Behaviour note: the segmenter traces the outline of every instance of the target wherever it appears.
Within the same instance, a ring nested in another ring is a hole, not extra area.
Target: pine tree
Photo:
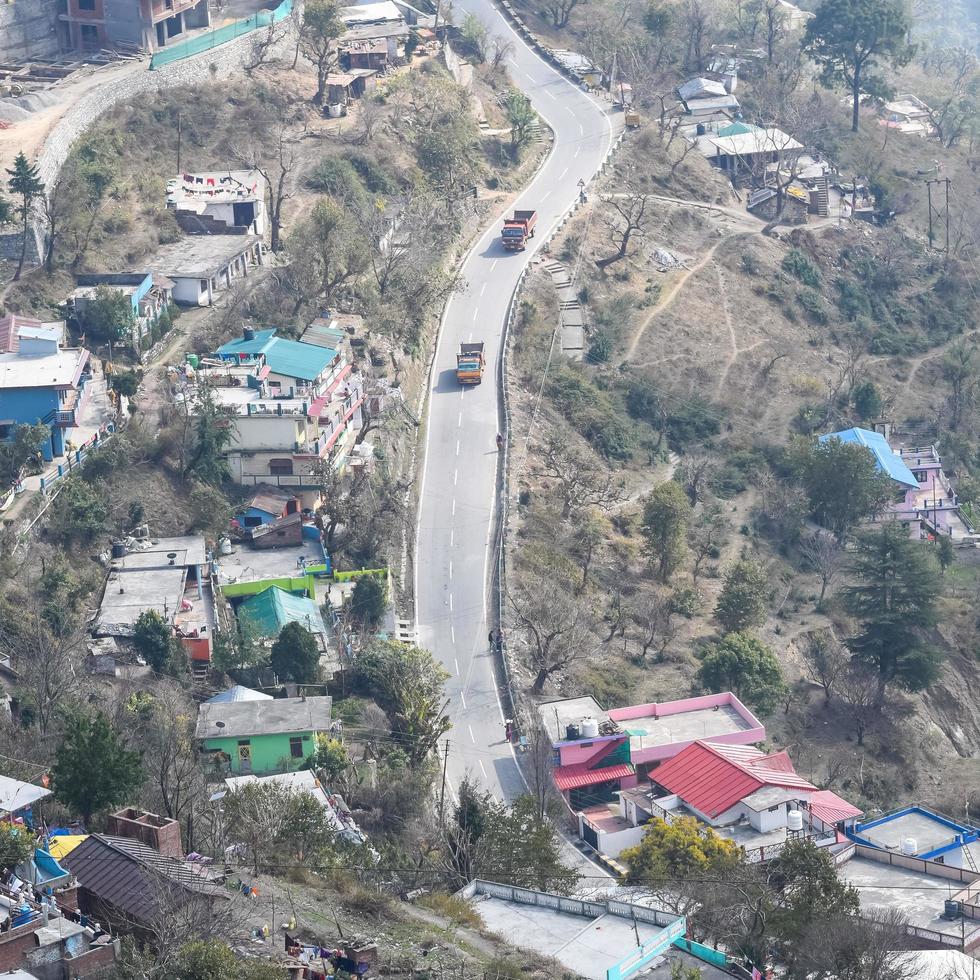
[[[18,264],[13,278],[15,282],[20,278],[26,257],[30,219],[37,201],[44,193],[45,186],[39,175],[36,164],[31,165],[22,150],[15,159],[13,168],[6,171],[9,176],[8,187],[10,193],[20,200],[18,207],[22,229],[22,244]]]

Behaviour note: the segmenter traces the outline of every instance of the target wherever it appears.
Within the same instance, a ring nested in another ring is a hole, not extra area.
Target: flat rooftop
[[[184,593],[186,574],[184,567],[156,568],[120,572],[110,571],[98,612],[93,625],[95,635],[129,635],[136,621],[143,612],[153,610],[170,622],[178,610]]]
[[[327,731],[330,725],[332,699],[328,696],[201,704],[196,729],[196,738],[232,738],[261,735]]]
[[[592,696],[584,696],[540,703],[538,708],[544,727],[554,743],[566,740],[566,729],[569,724],[580,724],[583,718],[589,717],[594,718],[601,724],[609,721],[609,715]]]
[[[134,569],[176,566],[186,567],[205,564],[207,557],[205,540],[203,536],[189,535],[188,536],[153,538],[141,540],[121,559],[115,559],[113,568],[128,570]]]
[[[322,564],[324,555],[313,540],[304,539],[301,545],[263,550],[250,548],[241,544],[236,544],[231,555],[217,555],[218,564],[217,581],[222,585],[237,582],[249,582],[282,577],[297,577],[305,574],[304,564]]]
[[[966,921],[967,935],[980,927],[980,923],[972,923],[968,920],[948,921],[942,918],[945,900],[964,888],[961,882],[930,876],[916,871],[884,864],[861,857],[855,857],[840,866],[839,873],[842,880],[855,887],[859,895],[862,910],[894,910],[900,913],[910,925],[961,938]]]
[[[70,348],[54,350],[47,354],[30,354],[23,352],[0,353],[0,388],[6,389],[27,388],[70,388],[77,384],[89,355],[88,350]]]
[[[618,724],[630,735],[631,750],[636,751],[651,747],[708,738],[748,730],[753,727],[731,704],[724,704],[714,708],[702,708],[659,717],[642,717],[621,720]]]
[[[226,235],[206,235],[202,236],[185,236],[175,242],[163,245],[148,262],[155,274],[160,273],[170,278],[210,278],[216,275],[234,260],[261,242],[261,238],[254,236]]]
[[[608,969],[625,958],[637,945],[637,934],[641,944],[660,934],[661,927],[638,921],[634,932],[634,923],[628,918],[608,914],[595,918],[559,912],[546,908],[515,903],[480,894],[471,901],[489,930],[509,939],[513,944],[557,959],[577,975],[592,980],[605,980]]]
[[[875,826],[857,829],[857,833],[874,845],[888,850],[901,851],[903,842],[907,839],[915,840],[915,854],[925,854],[954,841],[958,833],[954,829],[932,818],[928,813],[915,811],[899,815]]]
[[[179,206],[186,204],[238,203],[264,198],[265,180],[258,171],[248,170],[190,173],[181,174],[169,180],[166,187],[168,204]]]

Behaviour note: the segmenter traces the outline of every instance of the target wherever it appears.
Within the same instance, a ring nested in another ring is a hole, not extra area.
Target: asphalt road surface
[[[603,161],[622,119],[567,81],[528,47],[489,0],[456,0],[455,11],[475,14],[489,26],[492,34],[515,42],[507,66],[514,84],[523,89],[555,134],[554,147],[544,166],[514,206],[539,211],[535,237],[524,252],[505,252],[500,244],[501,214],[492,222],[469,254],[460,272],[468,289],[452,298],[446,310],[431,380],[416,547],[415,579],[416,617],[420,644],[431,650],[451,674],[447,686],[453,723],[448,764],[449,789],[454,790],[466,772],[499,799],[509,800],[524,790],[522,778],[504,731],[504,717],[498,695],[498,667],[488,645],[488,544],[491,531],[498,460],[495,438],[498,431],[498,356],[509,303],[522,269],[579,194],[579,179],[589,181]],[[482,385],[463,388],[455,380],[455,356],[461,342],[483,340],[486,345],[487,368]]]

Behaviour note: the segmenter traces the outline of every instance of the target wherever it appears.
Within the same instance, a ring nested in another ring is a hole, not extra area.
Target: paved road
[[[448,684],[453,722],[448,770],[451,789],[468,772],[499,799],[509,799],[524,790],[520,772],[504,736],[503,715],[497,693],[497,667],[488,649],[487,598],[488,548],[498,456],[494,442],[497,431],[498,356],[508,305],[523,267],[578,194],[578,179],[589,180],[600,166],[620,121],[541,60],[517,35],[489,0],[457,0],[456,11],[475,14],[491,27],[491,33],[514,39],[514,50],[508,66],[513,82],[524,90],[555,133],[554,151],[516,206],[538,209],[537,239],[524,253],[506,253],[499,244],[500,220],[495,220],[476,244],[462,268],[467,292],[453,297],[447,309],[431,381],[416,555],[416,611],[420,643],[434,652],[452,676]],[[455,381],[455,355],[460,341],[485,341],[488,365],[483,385],[463,390]]]

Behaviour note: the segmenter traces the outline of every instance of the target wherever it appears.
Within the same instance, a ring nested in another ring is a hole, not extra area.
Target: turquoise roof
[[[819,441],[823,443],[831,439],[836,439],[842,442],[863,445],[872,452],[880,470],[896,482],[913,487],[919,487],[917,479],[899,455],[893,451],[884,436],[876,432],[856,427],[820,436]]]
[[[239,608],[238,616],[261,637],[277,637],[282,628],[289,622],[297,622],[315,634],[325,634],[326,632],[319,609],[315,601],[305,596],[295,596],[276,586],[271,586],[244,601]]]
[[[757,128],[741,122],[735,122],[719,129],[717,135],[720,137],[725,137],[748,134],[756,130]]]
[[[319,377],[336,359],[337,351],[330,348],[277,337],[275,329],[255,331],[255,337],[251,341],[240,338],[230,341],[217,349],[217,356],[224,358],[234,358],[241,354],[250,355],[264,354],[268,366],[271,372],[296,379],[312,381]]]
[[[264,353],[267,346],[275,337],[276,332],[275,328],[255,331],[253,340],[246,340],[242,337],[232,340],[218,348],[217,352],[218,356],[233,356],[239,354],[255,354]]]

